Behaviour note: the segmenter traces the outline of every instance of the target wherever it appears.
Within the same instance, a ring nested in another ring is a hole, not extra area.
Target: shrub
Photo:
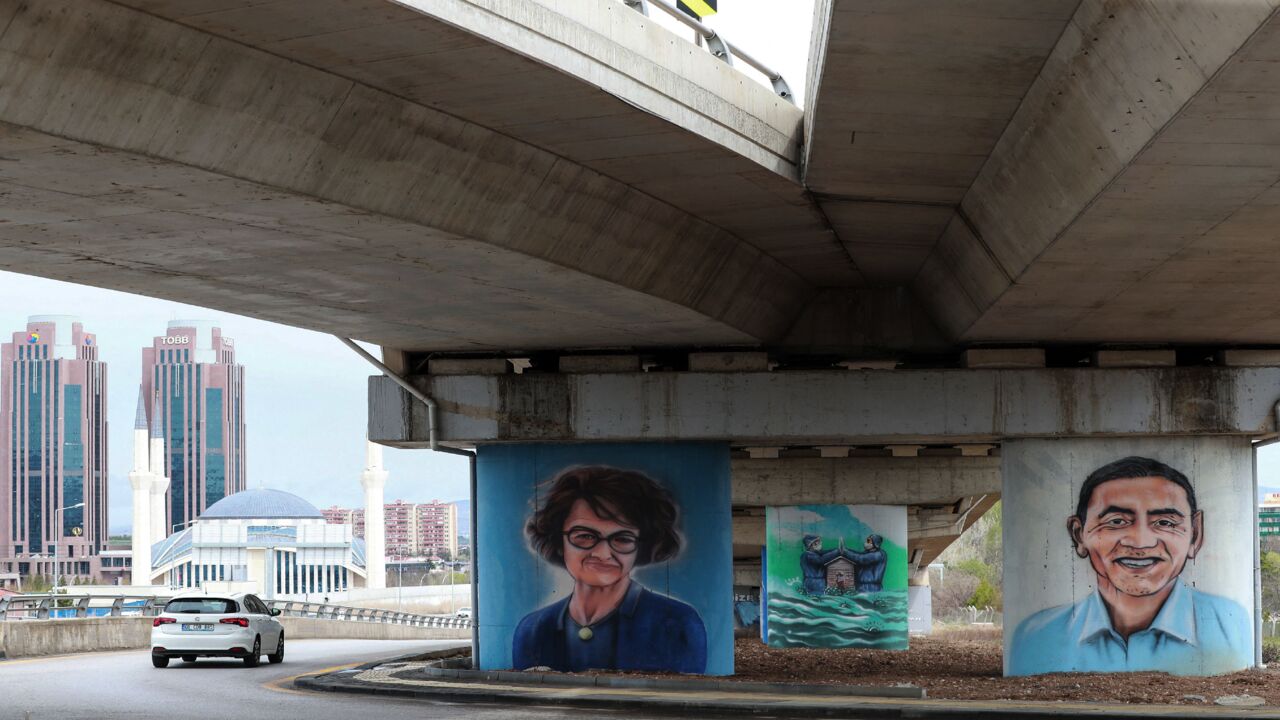
[[[1280,637],[1271,637],[1262,639],[1262,661],[1267,664],[1277,663],[1280,662]]]
[[[999,589],[984,578],[982,578],[970,598],[965,604],[980,609],[991,608],[1000,609],[1002,606],[1002,600]]]

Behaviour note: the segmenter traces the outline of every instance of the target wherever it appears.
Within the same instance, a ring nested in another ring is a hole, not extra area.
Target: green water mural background
[[[803,506],[769,507],[766,511],[767,553],[767,619],[768,645],[778,647],[866,648],[902,650],[908,647],[906,508],[897,506],[861,505],[808,505]],[[804,594],[800,558],[803,551],[802,538],[807,534],[822,536],[824,550],[835,549],[842,536],[846,547],[859,552],[867,535],[878,534],[884,538],[881,546],[887,556],[883,590],[877,593],[831,593],[815,596]]]

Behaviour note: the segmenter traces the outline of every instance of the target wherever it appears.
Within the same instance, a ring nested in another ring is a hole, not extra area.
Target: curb
[[[1256,720],[1260,718],[1280,718],[1280,713],[1272,709],[1240,709],[1210,706],[1083,705],[1062,703],[1018,704],[1014,701],[963,701],[909,700],[848,696],[848,703],[814,703],[797,694],[795,700],[761,693],[742,693],[740,697],[700,697],[698,692],[657,692],[646,694],[632,692],[625,697],[609,697],[581,692],[595,686],[553,687],[526,684],[508,689],[476,685],[472,682],[443,679],[416,686],[353,679],[359,668],[338,673],[297,678],[293,685],[304,690],[451,702],[481,702],[514,705],[555,705],[579,708],[606,709],[686,716],[700,714],[752,716],[889,719],[908,718],[941,718],[947,720],[983,720],[990,717],[1005,720],[1066,720],[1074,718],[1213,718],[1221,720]],[[388,665],[388,661],[365,664],[374,667]]]
[[[927,691],[917,686],[802,685],[787,683],[711,680],[696,678],[658,678],[510,671],[490,671],[447,668],[447,659],[440,667],[415,668],[396,678],[407,680],[453,680],[503,683],[512,685],[681,691],[686,692],[727,692],[808,696],[873,697],[907,699],[923,699]]]
[[[445,660],[458,658],[460,650],[466,649],[465,659],[470,659],[469,647],[460,647],[450,648],[423,653],[414,653],[373,661],[356,666],[353,670],[362,671],[371,670],[379,667],[412,662],[419,662],[433,660]],[[308,676],[312,677],[325,677],[323,676]]]

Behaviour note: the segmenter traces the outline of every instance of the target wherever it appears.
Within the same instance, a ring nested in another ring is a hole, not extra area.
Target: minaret
[[[385,588],[385,570],[386,552],[385,537],[384,492],[385,484],[388,474],[382,467],[382,446],[367,441],[367,454],[366,467],[360,477],[365,497],[365,548],[367,580],[365,585],[369,588]]]
[[[149,436],[145,408],[145,397],[140,386],[134,431],[133,466],[129,475],[133,504],[132,539],[132,563],[131,584],[135,586],[151,586],[151,548],[152,544],[151,495],[152,476],[149,471]]]
[[[152,478],[151,493],[151,514],[152,530],[151,535],[155,542],[160,542],[169,536],[171,528],[167,526],[167,517],[165,503],[170,483],[170,479],[165,474],[164,462],[165,456],[164,436],[159,392],[154,397],[150,436],[149,469]]]

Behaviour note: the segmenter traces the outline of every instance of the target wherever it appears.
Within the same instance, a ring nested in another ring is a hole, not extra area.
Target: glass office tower
[[[100,570],[98,557],[108,539],[107,426],[107,366],[99,360],[96,336],[86,332],[75,316],[49,315],[30,317],[25,331],[13,333],[13,341],[0,345],[0,521],[0,573],[52,576],[55,542],[62,576],[96,577]],[[83,503],[83,507],[56,511]]]
[[[166,500],[165,535],[172,534],[199,516],[210,504],[245,489],[244,367],[235,363],[234,342],[208,321],[179,320],[170,322],[166,334],[155,338],[152,346],[143,349],[143,393],[159,402],[147,402],[147,413],[154,414],[159,407],[159,426],[165,442],[165,473],[171,479]],[[153,429],[157,418],[147,417]]]

